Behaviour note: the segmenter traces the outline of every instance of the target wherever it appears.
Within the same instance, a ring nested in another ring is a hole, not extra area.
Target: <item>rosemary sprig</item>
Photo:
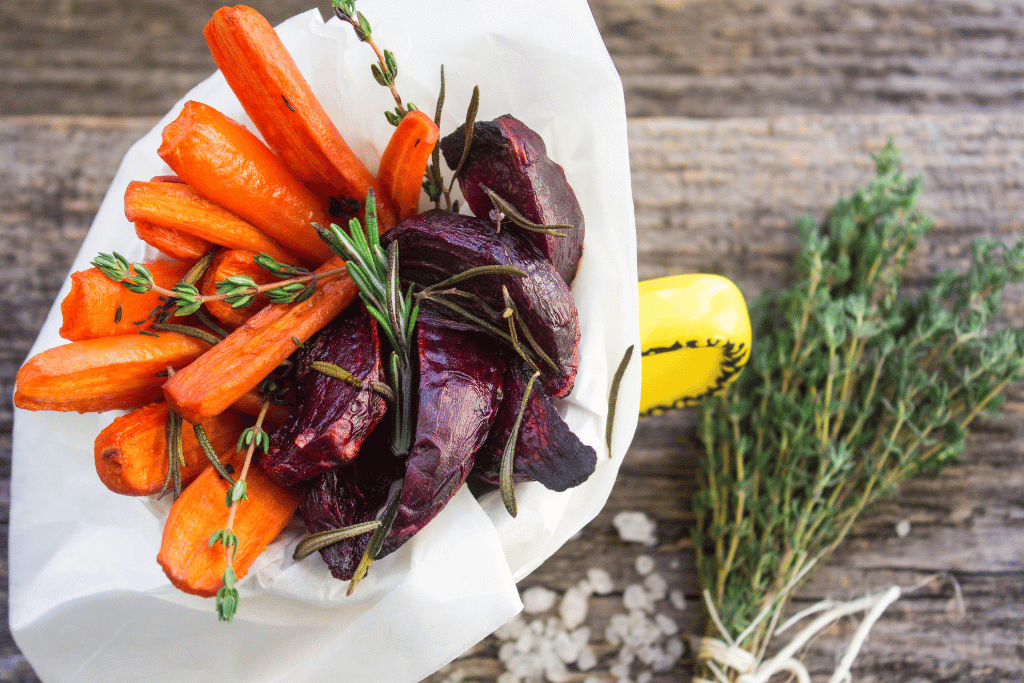
[[[701,405],[699,434],[704,447],[699,493],[695,496],[697,568],[713,625],[708,633],[741,647],[759,663],[774,635],[790,595],[803,578],[846,537],[864,510],[919,472],[933,472],[956,460],[963,449],[967,428],[973,419],[998,407],[1005,386],[1024,377],[1024,328],[994,329],[1003,285],[1024,280],[1024,240],[1009,248],[985,240],[975,243],[973,260],[967,273],[942,272],[923,292],[914,297],[901,282],[911,251],[933,223],[914,208],[923,180],[903,176],[900,155],[891,142],[876,157],[877,179],[848,198],[840,199],[821,224],[808,218],[800,221],[801,248],[796,261],[796,283],[778,294],[766,294],[751,307],[755,343],[751,364],[729,391]],[[710,679],[717,667],[710,647],[704,661]],[[740,672],[732,670],[716,679],[734,681]]]
[[[369,313],[377,322],[392,348],[389,364],[391,390],[394,396],[395,419],[391,445],[392,451],[397,455],[406,455],[411,445],[415,424],[416,400],[411,358],[413,332],[418,312],[418,304],[414,303],[411,287],[402,293],[398,273],[398,244],[393,242],[386,252],[380,244],[373,188],[368,191],[365,207],[366,230],[356,218],[350,221],[348,234],[334,223],[328,228],[315,226],[321,237],[336,254],[345,260],[345,267],[358,288],[361,298]]]

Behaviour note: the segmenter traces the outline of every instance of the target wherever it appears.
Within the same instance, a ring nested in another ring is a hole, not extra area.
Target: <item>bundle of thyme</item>
[[[707,637],[697,642],[704,677],[722,681],[763,680],[782,670],[807,681],[799,661],[764,660],[792,591],[810,570],[845,538],[864,510],[919,472],[934,472],[959,458],[971,420],[998,408],[1007,385],[1024,377],[1024,328],[997,327],[1001,291],[1006,283],[1024,280],[1024,240],[1011,247],[987,241],[976,242],[967,273],[943,272],[922,291],[913,292],[902,280],[910,253],[933,223],[914,208],[923,180],[904,177],[899,153],[890,142],[875,158],[878,177],[848,198],[841,199],[820,224],[807,217],[800,222],[801,247],[796,262],[795,284],[781,292],[763,295],[751,308],[755,347],[749,367],[727,392],[701,406],[699,436],[705,448],[699,494],[695,497],[697,566],[709,619]],[[840,664],[847,669],[856,651]]]

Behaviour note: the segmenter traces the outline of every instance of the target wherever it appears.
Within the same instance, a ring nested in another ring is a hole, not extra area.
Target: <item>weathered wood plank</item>
[[[805,211],[820,213],[840,191],[848,190],[871,175],[868,154],[892,135],[905,148],[909,169],[929,177],[921,204],[938,219],[936,231],[913,264],[918,276],[964,259],[964,240],[983,233],[1005,239],[1021,231],[1024,179],[1022,125],[1014,114],[988,114],[830,117],[798,116],[726,121],[636,120],[629,125],[638,224],[639,262],[642,276],[711,268],[733,277],[751,294],[781,281],[797,241],[792,220]],[[1024,389],[1017,387],[1001,414],[972,433],[967,462],[939,476],[914,480],[899,497],[878,507],[858,528],[853,538],[802,592],[802,600],[856,596],[892,583],[910,586],[940,571],[956,579],[963,591],[964,615],[950,608],[953,591],[949,581],[933,580],[896,606],[879,622],[855,672],[859,680],[1019,680],[1024,673],[1022,657],[1024,506],[1019,492],[1024,481]],[[0,169],[0,230],[5,268],[0,275],[0,303],[8,313],[0,324],[0,479],[6,492],[10,453],[10,395],[14,375],[127,146],[152,125],[153,119],[116,119],[0,118],[0,157],[11,161]],[[601,636],[613,615],[623,613],[622,591],[638,579],[636,556],[650,553],[669,586],[686,592],[690,607],[682,612],[660,605],[684,629],[695,627],[696,585],[690,553],[666,550],[685,537],[692,519],[687,503],[699,454],[688,412],[643,421],[608,505],[598,518],[522,584],[564,591],[582,580],[591,566],[611,572],[617,592],[591,601],[587,622],[605,673],[617,655]],[[460,670],[468,681],[493,682],[501,672],[497,641],[489,638],[430,682],[435,683]],[[621,543],[611,523],[616,512],[640,510],[657,520],[662,551]],[[7,633],[0,635],[0,681],[34,680]],[[846,623],[815,642],[809,657],[815,671],[822,673],[851,629]],[[687,673],[686,661],[652,679],[659,683],[681,681]],[[911,534],[901,539],[893,528],[898,520],[910,520]],[[1011,302],[1011,318],[1022,323],[1020,296]]]
[[[1005,0],[944,0],[883,2],[879,0],[801,0],[738,2],[723,0],[591,0],[590,5],[624,83],[630,116],[730,117],[804,113],[948,112],[1015,108],[1024,103],[1024,2]],[[203,25],[220,3],[207,0],[185,3],[158,0],[87,2],[25,0],[0,4],[0,114],[56,113],[131,116],[163,114],[185,91],[215,68],[200,34]],[[304,0],[256,4],[274,23],[313,6],[329,17],[329,2]]]

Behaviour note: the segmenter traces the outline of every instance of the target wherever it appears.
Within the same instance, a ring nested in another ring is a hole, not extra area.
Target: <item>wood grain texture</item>
[[[850,190],[871,175],[869,154],[892,134],[905,149],[909,169],[929,177],[921,204],[937,218],[937,228],[913,263],[920,276],[964,259],[965,240],[984,233],[1006,238],[1020,231],[1023,169],[1018,165],[1024,134],[1016,117],[1008,114],[955,115],[795,116],[728,121],[634,120],[629,127],[642,276],[711,268],[737,279],[748,294],[781,281],[797,241],[791,222],[806,210],[818,215],[839,192]],[[1016,387],[1000,416],[973,431],[965,464],[936,477],[914,479],[899,497],[874,509],[843,549],[801,593],[801,600],[856,596],[892,583],[908,586],[942,573],[891,609],[874,630],[855,671],[858,681],[1014,681],[1024,675],[1024,640],[1018,627],[1024,614],[1024,504],[1019,493],[1024,483],[1024,390]],[[0,225],[6,268],[0,283],[6,317],[2,334],[0,432],[4,484],[9,478],[11,391],[14,373],[28,348],[126,148],[153,124],[153,119],[20,117],[0,119],[0,157],[14,161],[0,172]],[[581,580],[589,567],[605,567],[615,579],[616,593],[591,600],[587,624],[605,672],[617,656],[601,635],[613,615],[623,613],[622,590],[640,579],[633,565],[640,554],[654,556],[659,574],[689,597],[689,607],[681,612],[664,604],[659,607],[684,629],[695,628],[697,587],[688,550],[671,550],[687,535],[692,519],[688,505],[699,450],[693,436],[691,412],[643,420],[606,509],[580,534],[522,584],[564,591]],[[458,671],[466,680],[492,683],[503,670],[497,659],[499,643],[492,637],[429,681],[439,683]],[[657,521],[660,550],[620,542],[611,520],[619,511],[643,511]],[[852,627],[846,623],[815,642],[808,658],[815,672],[824,672]],[[7,633],[0,640],[0,681],[35,680]],[[659,683],[686,679],[687,661],[653,679]],[[951,578],[963,591],[964,613],[957,612]],[[900,539],[894,529],[898,520],[910,520],[911,534]],[[1014,297],[1009,316],[1024,324],[1019,297]]]

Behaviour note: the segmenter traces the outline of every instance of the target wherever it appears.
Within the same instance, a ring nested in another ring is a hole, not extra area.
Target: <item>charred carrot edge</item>
[[[230,249],[218,253],[208,268],[199,285],[200,292],[207,297],[217,294],[216,283],[236,275],[250,276],[257,285],[261,285],[279,281],[275,276],[254,261],[254,252],[238,249]],[[209,301],[205,304],[207,311],[221,322],[231,327],[238,327],[269,303],[268,297],[260,293],[249,306],[234,308],[224,300]]]
[[[170,411],[165,401],[142,406],[116,419],[99,433],[94,443],[95,466],[100,479],[109,490],[122,495],[139,496],[157,494],[163,487],[168,467],[168,450],[165,425]],[[254,422],[250,417],[229,409],[222,414],[204,422],[203,427],[216,453],[226,453],[235,448],[240,433]],[[209,464],[195,436],[192,426],[186,423],[181,431],[184,463],[181,468],[182,485],[190,484]]]
[[[190,422],[199,422],[222,411],[252,389],[296,349],[296,342],[303,343],[349,305],[358,296],[358,289],[349,276],[345,273],[320,282],[312,296],[297,304],[276,304],[266,307],[186,368],[172,377],[163,388],[169,404]],[[322,272],[342,266],[341,258],[334,257],[316,272]]]
[[[171,332],[162,332],[155,336],[132,334],[77,341],[43,351],[29,359],[17,373],[14,403],[19,408],[34,410],[97,412],[119,409],[126,410],[159,400],[167,368],[180,369],[202,355],[211,345],[191,337]]]
[[[438,127],[429,116],[417,109],[405,114],[393,133],[381,158],[378,178],[395,205],[400,222],[417,214],[424,174],[432,151],[437,142],[439,135]]]
[[[224,500],[230,484],[209,466],[190,484],[172,506],[164,528],[161,546],[157,559],[173,585],[185,592],[206,597],[213,596],[220,587],[226,563],[225,548],[219,544],[210,547],[209,538],[214,532],[226,526],[229,510]],[[290,521],[298,507],[298,494],[291,489],[275,483],[256,467],[249,469],[246,481],[247,498],[239,503],[232,527],[239,540],[233,560],[233,568],[238,579],[245,575],[256,558]]]
[[[276,151],[295,174],[321,195],[363,201],[369,188],[373,187],[378,198],[385,197],[382,187],[348,145],[317,99],[291,56],[269,22],[256,10],[242,5],[218,9],[204,29],[204,34],[215,61],[247,113],[270,147]],[[395,224],[395,213],[388,201],[380,201],[376,210],[382,227],[387,230]]]
[[[205,104],[191,101],[185,104],[179,116],[165,127],[158,154],[178,175],[203,196],[252,224],[311,265],[319,265],[333,255],[312,227],[315,222],[326,226],[330,221],[325,201],[313,194],[287,167],[277,155],[245,127]]]
[[[177,229],[155,225],[147,221],[135,221],[135,231],[138,238],[171,258],[184,262],[193,262],[197,261],[214,246],[211,243]]]
[[[124,200],[126,217],[131,221],[142,221],[178,230],[219,246],[256,252],[262,251],[279,261],[293,265],[302,264],[301,260],[247,221],[200,195],[195,189],[183,183],[131,181],[126,190]]]
[[[70,341],[77,341],[115,335],[129,334],[149,327],[153,321],[148,317],[154,309],[162,305],[162,297],[158,292],[134,293],[108,278],[97,268],[91,268],[71,274],[71,289],[60,305],[64,323],[59,331],[60,336]],[[187,273],[190,264],[173,261],[160,261],[145,264],[157,285],[169,289]]]

